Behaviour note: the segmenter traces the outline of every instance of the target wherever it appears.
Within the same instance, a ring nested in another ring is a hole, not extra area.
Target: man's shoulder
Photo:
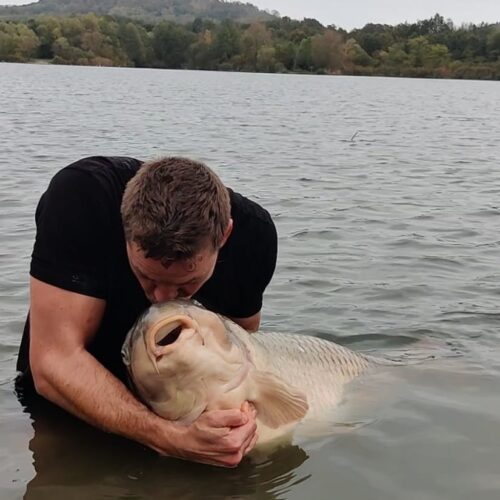
[[[231,204],[231,215],[236,224],[239,222],[254,223],[258,225],[262,224],[267,225],[274,225],[270,213],[262,206],[258,203],[229,188],[228,188]]]
[[[258,203],[236,192],[229,190],[231,201],[231,214],[234,223],[232,232],[226,244],[222,247],[221,252],[222,257],[232,254],[239,256],[235,265],[240,266],[241,262],[240,259],[245,259],[249,255],[250,260],[254,258],[258,259],[258,255],[265,255],[264,259],[275,260],[275,256],[277,244],[277,231],[273,220],[269,212],[262,206]]]
[[[94,190],[100,186],[101,192],[115,193],[116,196],[120,197],[128,181],[135,175],[142,164],[142,161],[131,157],[119,156],[90,156],[78,160],[66,166],[58,171],[54,176],[51,182],[52,187],[57,185],[84,191]],[[97,196],[97,191],[93,193]]]
[[[52,178],[37,207],[37,218],[50,207],[59,214],[65,210],[72,212],[83,210],[85,215],[94,212],[102,218],[108,211],[119,213],[121,201],[126,184],[136,173],[142,163],[134,158],[128,157],[117,157],[91,156],[76,161],[59,170]]]
[[[120,171],[135,174],[142,164],[142,161],[132,157],[124,156],[91,156],[82,158],[68,165],[65,169],[74,169],[87,172],[93,174],[103,174]]]

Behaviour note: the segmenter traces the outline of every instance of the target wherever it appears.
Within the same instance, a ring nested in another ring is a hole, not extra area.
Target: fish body
[[[191,301],[176,300],[152,306],[140,318],[128,334],[122,349],[122,357],[128,369],[132,385],[138,395],[155,413],[169,420],[190,423],[206,410],[240,408],[245,400],[256,406],[260,445],[288,434],[298,423],[307,419],[316,419],[339,403],[345,384],[367,370],[373,362],[370,358],[323,339],[310,336],[278,333],[249,333],[232,321],[207,310]]]

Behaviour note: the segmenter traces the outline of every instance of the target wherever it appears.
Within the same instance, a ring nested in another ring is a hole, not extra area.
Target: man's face
[[[163,265],[161,261],[147,257],[137,244],[133,242],[127,242],[127,252],[131,268],[138,280],[148,299],[152,304],[182,297],[188,298],[195,294],[210,277],[214,270],[218,252],[206,250],[201,252],[191,259],[173,262],[167,266]]]

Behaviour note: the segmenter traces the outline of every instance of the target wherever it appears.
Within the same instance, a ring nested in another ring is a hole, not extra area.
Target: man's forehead
[[[146,257],[144,251],[135,243],[130,244],[133,263],[140,271],[147,273],[148,271],[157,274],[184,277],[188,274],[191,276],[198,275],[204,276],[213,266],[217,258],[217,252],[203,251],[188,259],[176,260],[160,260]]]
[[[198,278],[203,279],[206,275],[211,270],[213,262],[208,258],[204,258],[199,260],[179,261],[173,261],[166,267],[163,262],[156,260],[143,258],[136,264],[140,271],[147,275],[148,277],[160,280],[172,280],[180,284],[188,282]]]
[[[209,260],[200,255],[198,255],[193,257],[177,261],[170,259],[163,259],[160,261],[163,267],[167,270],[176,264],[183,268],[187,272],[192,272],[196,270],[202,264],[204,260]]]

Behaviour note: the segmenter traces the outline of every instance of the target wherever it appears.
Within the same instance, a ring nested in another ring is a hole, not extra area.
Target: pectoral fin
[[[307,399],[305,394],[286,383],[280,378],[269,372],[256,371],[252,374],[256,387],[256,396],[252,401],[256,408],[258,413],[258,417],[263,423],[269,427],[274,428],[300,420],[306,415],[308,408]]]

